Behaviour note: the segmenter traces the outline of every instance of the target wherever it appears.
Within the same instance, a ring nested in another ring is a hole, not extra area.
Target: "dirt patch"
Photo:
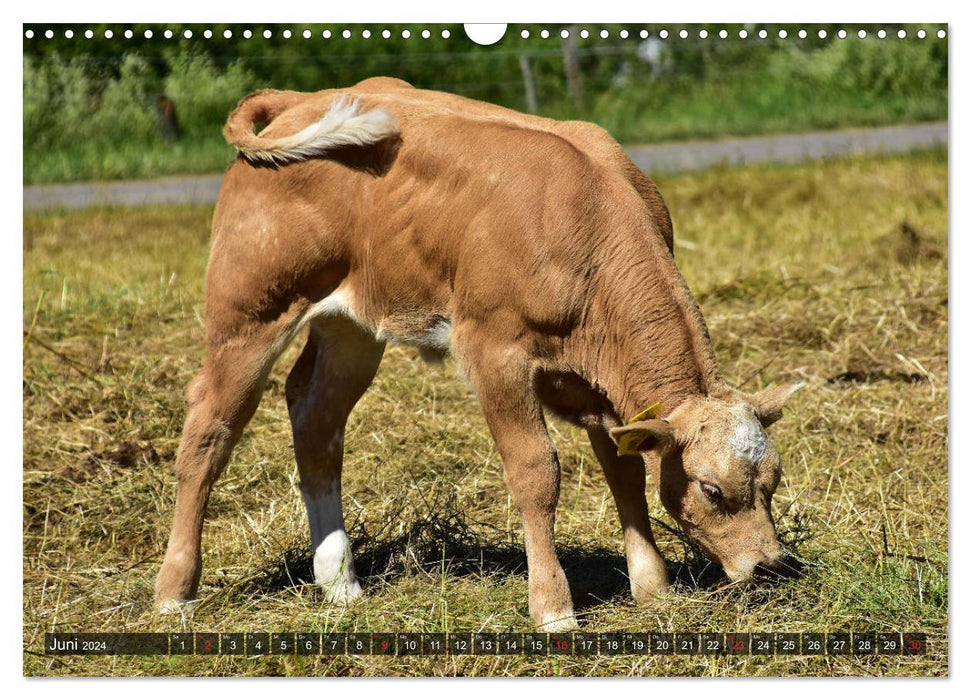
[[[161,457],[151,444],[139,445],[130,441],[122,441],[116,449],[93,453],[85,460],[77,465],[68,465],[61,473],[62,477],[75,483],[83,483],[94,476],[104,466],[126,469],[153,464],[157,464],[161,461]]]
[[[909,373],[872,368],[848,370],[827,378],[827,384],[858,384],[863,383],[868,384],[883,381],[899,382],[913,384],[927,381],[927,377],[919,373]]]
[[[942,247],[929,241],[929,236],[907,221],[902,221],[893,232],[884,236],[878,241],[879,245],[880,256],[884,257],[888,254],[895,258],[898,263],[907,265],[920,262],[940,260],[946,256]]]

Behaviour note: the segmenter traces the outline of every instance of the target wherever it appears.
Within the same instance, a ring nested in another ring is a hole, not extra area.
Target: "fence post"
[[[519,53],[519,61],[524,83],[526,104],[528,113],[538,114],[539,110],[535,82],[529,60],[529,55],[525,52]]]
[[[564,66],[568,90],[574,105],[578,109],[582,109],[582,89],[579,64],[577,34],[576,27],[570,26],[568,30],[568,36],[562,39]]]
[[[163,94],[156,95],[156,114],[158,127],[163,139],[166,144],[171,144],[177,141],[179,136],[179,129],[174,100]]]

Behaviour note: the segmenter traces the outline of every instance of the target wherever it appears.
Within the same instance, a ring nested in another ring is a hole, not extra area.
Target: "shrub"
[[[868,98],[891,97],[913,97],[946,87],[946,62],[935,54],[936,44],[928,42],[867,40],[831,42],[823,47],[808,51],[790,46],[785,50],[774,54],[768,71],[777,79],[785,79],[796,82],[805,80],[818,89],[850,90]]]
[[[107,137],[113,141],[124,141],[140,144],[152,144],[160,140],[155,113],[154,101],[158,90],[158,81],[145,61],[136,55],[128,54],[122,59],[118,78],[107,80],[101,93],[98,108],[88,123],[87,135],[94,143]]]
[[[254,89],[257,79],[238,62],[230,63],[220,71],[209,57],[203,55],[181,54],[170,61],[169,73],[165,81],[165,94],[174,101],[180,127],[186,135],[203,136],[218,131],[228,114],[243,97]]]
[[[23,120],[25,144],[28,148],[57,148],[83,137],[84,126],[97,109],[96,88],[95,82],[78,59],[67,61],[55,55],[49,59],[40,61],[24,57],[24,103]]]

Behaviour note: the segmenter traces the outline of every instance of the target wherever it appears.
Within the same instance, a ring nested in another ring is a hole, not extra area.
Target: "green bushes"
[[[27,56],[24,62],[24,183],[39,183],[88,179],[113,179],[129,177],[148,177],[162,174],[208,172],[225,166],[233,152],[222,140],[220,129],[229,111],[256,83],[253,75],[236,62],[219,69],[208,56],[181,54],[164,64],[164,76],[146,60],[134,53],[122,57],[114,75],[109,70],[111,63],[55,56],[42,60]],[[165,144],[159,122],[157,100],[163,94],[173,101],[180,137],[175,144]]]
[[[25,139],[31,148],[70,148],[82,141],[133,141],[150,146],[156,138],[157,132],[153,111],[153,80],[147,64],[136,55],[127,55],[121,60],[118,77],[111,77],[89,69],[81,59],[65,60],[57,57],[41,62],[25,57],[24,74],[24,127]]]
[[[791,44],[778,46],[762,55],[763,60],[740,65],[729,62],[708,62],[700,78],[686,78],[681,75],[656,78],[649,75],[598,95],[592,106],[591,117],[621,140],[645,142],[676,139],[880,125],[901,122],[913,122],[947,118],[947,63],[942,44],[895,41],[840,41],[809,49]]]
[[[808,83],[818,89],[852,90],[871,98],[906,98],[932,91],[936,92],[947,87],[946,55],[941,54],[945,46],[935,41],[885,41],[843,41],[831,43],[808,54],[790,46],[774,55],[769,67],[770,73],[776,80],[786,79]]]
[[[165,80],[165,94],[175,103],[180,127],[187,138],[208,138],[215,127],[221,127],[229,113],[241,98],[254,90],[257,84],[255,76],[237,62],[228,64],[224,69],[218,69],[208,56],[184,54],[176,57],[170,62],[170,71]]]

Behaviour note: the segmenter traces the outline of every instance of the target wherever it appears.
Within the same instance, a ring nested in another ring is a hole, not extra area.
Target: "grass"
[[[185,139],[171,145],[159,143],[145,144],[121,141],[109,144],[87,141],[77,142],[66,147],[54,149],[24,149],[24,185],[86,181],[124,180],[166,176],[208,174],[224,170],[233,160],[235,152],[218,134],[219,128],[213,128],[216,137]]]
[[[856,93],[853,89],[830,85],[826,90],[801,84],[797,78],[783,83],[755,73],[748,80],[726,83],[713,80],[686,87],[682,90],[619,92],[605,96],[597,102],[592,118],[622,142],[631,144],[760,135],[906,124],[947,119],[947,91],[928,90],[921,94],[876,96]]]
[[[556,535],[582,624],[587,631],[926,631],[930,652],[922,657],[259,657],[45,657],[39,652],[48,631],[391,631],[414,632],[530,630],[521,530],[501,479],[501,464],[473,396],[451,367],[428,367],[408,348],[390,348],[376,381],[350,419],[344,480],[344,509],[367,596],[347,610],[328,607],[310,583],[310,550],[283,398],[283,383],[299,341],[274,370],[268,392],[212,498],[205,538],[201,603],[189,622],[158,616],[152,609],[152,588],[169,527],[174,495],[171,467],[183,418],[182,391],[203,360],[202,290],[211,208],[104,210],[28,217],[24,225],[24,670],[27,675],[941,675],[948,674],[947,229],[947,161],[942,152],[789,166],[761,166],[660,179],[675,222],[679,265],[702,305],[723,370],[730,380],[752,390],[771,382],[805,379],[810,383],[771,434],[787,465],[774,505],[784,540],[811,564],[807,577],[773,587],[730,585],[680,537],[649,486],[659,543],[678,581],[674,593],[641,607],[629,599],[618,523],[606,484],[579,430],[552,422],[564,472]]]

